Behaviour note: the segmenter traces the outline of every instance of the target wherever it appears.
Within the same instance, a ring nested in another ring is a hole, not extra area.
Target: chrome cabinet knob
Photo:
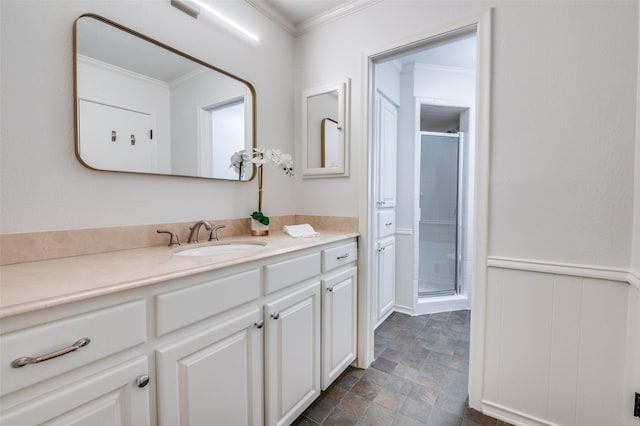
[[[138,376],[137,376],[135,380],[135,384],[140,388],[146,387],[149,382],[149,377],[147,374],[143,374]]]
[[[259,329],[263,328],[264,324],[264,322],[263,320],[259,320],[254,323],[254,326]]]
[[[271,314],[271,318],[273,318],[275,320],[279,319],[280,315],[278,311],[275,312]]]
[[[332,287],[328,287],[326,290],[329,292],[333,292],[334,288]]]

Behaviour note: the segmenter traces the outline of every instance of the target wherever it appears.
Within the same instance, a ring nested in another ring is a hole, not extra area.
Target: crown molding
[[[263,0],[244,0],[249,4],[255,8],[281,27],[289,33],[295,36],[296,28],[294,24],[286,17],[276,9],[265,1]]]
[[[262,13],[295,37],[311,30],[316,27],[334,20],[360,11],[384,0],[352,0],[344,4],[319,15],[315,16],[295,25],[285,16],[274,7],[263,0],[244,0],[249,4]]]
[[[344,4],[319,15],[308,19],[298,24],[296,27],[295,35],[297,36],[305,33],[316,27],[340,18],[363,10],[368,7],[383,1],[384,0],[352,0]]]

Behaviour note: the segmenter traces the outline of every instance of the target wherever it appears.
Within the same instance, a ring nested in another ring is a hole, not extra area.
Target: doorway
[[[383,300],[389,308],[374,313],[373,324],[378,325],[393,311],[416,315],[470,308],[471,271],[473,254],[471,241],[472,225],[473,176],[475,129],[475,94],[477,37],[475,28],[463,28],[433,42],[426,41],[407,50],[402,49],[374,63],[375,106],[382,98],[395,112],[393,125],[383,121],[378,108],[374,111],[373,172],[374,179],[373,222],[374,260],[375,269],[373,298],[377,306]],[[383,137],[382,127],[396,131],[393,137]],[[394,271],[389,271],[389,265],[394,265]],[[394,300],[387,300],[392,293]]]
[[[469,105],[475,107],[468,112],[468,128],[474,130],[473,154],[466,150],[465,156],[470,158],[468,175],[475,177],[473,199],[466,199],[466,208],[473,213],[473,224],[466,246],[471,254],[464,276],[472,277],[466,290],[471,294],[471,312],[469,390],[469,405],[474,408],[480,407],[482,395],[485,335],[484,320],[486,314],[486,265],[488,232],[490,95],[491,81],[491,10],[481,16],[468,20],[467,26],[452,27],[448,32],[425,34],[391,48],[387,46],[367,53],[368,66],[363,77],[368,88],[366,106],[368,147],[366,151],[367,166],[364,176],[367,183],[367,196],[361,206],[364,220],[360,228],[366,243],[362,249],[362,277],[367,285],[361,288],[359,316],[360,328],[358,366],[365,367],[374,361],[374,339],[376,304],[378,254],[382,247],[378,245],[378,226],[388,224],[379,220],[376,191],[379,154],[376,150],[376,131],[375,107],[380,87],[380,78],[392,81],[400,75],[398,62],[394,60],[429,47],[437,47],[455,39],[475,34],[475,77],[471,79],[476,88],[476,99]],[[415,100],[411,115],[399,115],[398,147],[396,164],[401,166],[397,176],[404,173],[415,179],[415,171],[419,166],[419,159],[416,155],[415,147],[421,137],[415,129],[408,135],[403,133],[405,119],[414,124],[419,118],[420,103],[447,106],[441,97],[434,95]],[[411,257],[397,255],[395,281],[406,283],[395,287],[397,291],[393,311],[418,315],[418,263]],[[410,189],[397,182],[397,202],[409,201],[414,203],[415,209],[408,214],[406,209],[398,209],[399,215],[395,216],[393,235],[400,250],[409,245],[409,253],[418,252],[413,236],[413,220],[420,203],[414,192],[416,182],[411,182]],[[400,88],[391,99],[397,99],[399,114],[404,106],[400,101]],[[469,136],[464,134],[463,144],[471,144]],[[406,285],[407,273],[410,285]]]

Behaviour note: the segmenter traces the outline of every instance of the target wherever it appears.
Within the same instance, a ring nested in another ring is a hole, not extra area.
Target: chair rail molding
[[[487,266],[496,268],[522,270],[526,271],[591,278],[601,279],[615,281],[627,282],[632,285],[638,285],[638,278],[629,271],[622,269],[610,268],[591,265],[584,265],[556,262],[513,258],[489,256],[487,260]]]

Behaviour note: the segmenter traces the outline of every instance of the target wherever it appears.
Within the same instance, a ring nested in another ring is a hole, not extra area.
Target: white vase
[[[264,236],[268,235],[269,231],[269,225],[265,225],[262,223],[252,218],[251,219],[251,235],[254,236]]]

